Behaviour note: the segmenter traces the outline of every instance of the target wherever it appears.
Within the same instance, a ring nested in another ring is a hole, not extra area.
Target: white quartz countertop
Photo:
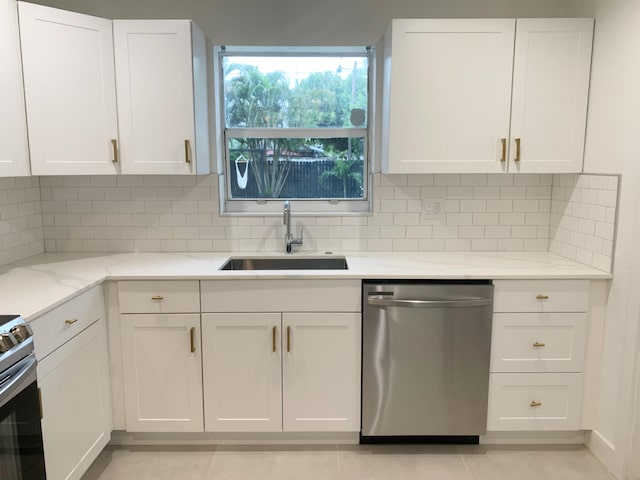
[[[26,320],[31,320],[78,294],[106,280],[165,279],[225,279],[232,278],[253,279],[296,278],[333,279],[492,279],[609,279],[612,275],[547,252],[371,252],[343,253],[349,266],[347,270],[218,271],[229,257],[250,257],[283,256],[275,253],[269,254],[230,252],[209,253],[133,253],[92,256],[75,254],[41,254],[23,261],[0,267],[0,299],[3,314],[21,314]],[[319,257],[327,255],[302,253],[293,256]]]

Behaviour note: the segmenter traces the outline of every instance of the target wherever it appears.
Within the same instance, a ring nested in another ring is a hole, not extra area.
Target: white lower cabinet
[[[225,432],[251,431],[258,432],[276,432],[282,430],[282,385],[281,362],[281,313],[211,313],[202,315],[203,375],[205,406],[205,430]]]
[[[513,280],[495,282],[488,415],[487,431],[574,431],[582,428],[582,418],[583,377],[589,302],[589,280]]]
[[[124,374],[126,430],[130,432],[203,432],[203,424],[200,334],[200,314],[122,314],[121,319],[122,351]]]
[[[203,313],[203,370],[205,409],[205,430],[214,432],[359,431],[360,422],[360,314],[332,312],[325,313]]]
[[[87,469],[110,440],[111,434],[111,410],[105,321],[101,318],[38,363],[38,383],[41,390],[43,418],[42,426],[47,480],[71,480],[80,479]]]
[[[360,347],[361,329],[360,313],[283,313],[283,431],[360,431]]]

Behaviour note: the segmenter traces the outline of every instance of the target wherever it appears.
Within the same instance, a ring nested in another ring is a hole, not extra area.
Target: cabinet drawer
[[[588,311],[589,301],[589,280],[515,280],[513,281],[494,281],[494,312],[583,312]]]
[[[583,370],[586,327],[586,313],[495,313],[493,319],[491,366],[491,372],[579,372]]]
[[[524,431],[547,430],[556,431],[580,429],[582,393],[582,373],[531,373],[527,374],[493,373],[490,377],[488,414],[488,431]]]
[[[104,317],[104,301],[102,288],[98,286],[81,294],[30,322],[34,335],[34,345],[37,360],[42,359],[97,320]]]
[[[197,280],[190,281],[118,281],[119,303],[121,313],[200,313],[199,283]]]
[[[332,312],[361,312],[361,282],[357,280],[297,280],[243,280],[205,281],[201,282],[203,312],[306,312],[313,311]]]

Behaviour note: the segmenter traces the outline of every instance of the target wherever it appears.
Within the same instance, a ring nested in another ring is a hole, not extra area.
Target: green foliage
[[[330,178],[334,178],[342,182],[343,188],[343,198],[347,198],[347,184],[350,179],[355,180],[361,187],[363,179],[360,169],[361,163],[354,159],[347,159],[339,157],[335,157],[333,169],[331,170],[323,172],[320,177],[320,181],[323,182]]]

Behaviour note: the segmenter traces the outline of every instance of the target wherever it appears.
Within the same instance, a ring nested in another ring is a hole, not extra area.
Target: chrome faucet
[[[300,238],[294,238],[291,232],[291,208],[290,203],[288,200],[284,202],[283,215],[283,222],[286,226],[285,240],[286,250],[287,253],[291,253],[293,245],[303,245],[302,230]]]

